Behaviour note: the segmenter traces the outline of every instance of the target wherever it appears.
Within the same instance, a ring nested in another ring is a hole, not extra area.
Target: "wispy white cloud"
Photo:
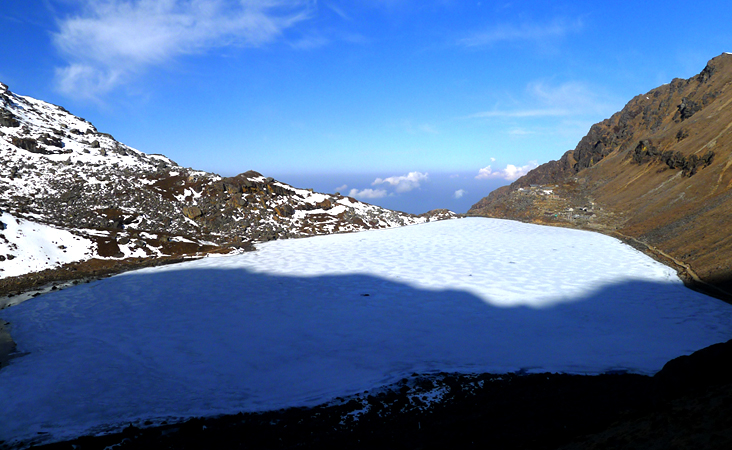
[[[496,110],[479,112],[467,116],[467,118],[492,118],[496,117],[515,118],[549,117],[566,116],[571,114],[570,111],[563,109],[530,109],[526,110],[506,111]]]
[[[491,165],[485,167],[479,170],[478,175],[474,177],[477,179],[504,179],[509,181],[513,181],[528,173],[531,170],[538,167],[537,161],[530,161],[529,163],[523,166],[517,166],[509,164],[503,169],[494,170]]]
[[[433,126],[429,124],[422,124],[417,127],[417,129],[421,132],[431,134],[438,134],[438,133],[437,129]]]
[[[594,87],[582,82],[572,81],[567,82],[557,85],[553,85],[543,81],[535,81],[528,84],[527,89],[529,96],[544,105],[562,105],[559,109],[568,111],[572,114],[603,114],[615,111],[617,106],[601,88]]]
[[[366,189],[360,190],[353,188],[355,189],[351,189],[348,195],[351,197],[362,199],[376,199],[386,197],[388,194],[386,190],[380,189]]]
[[[496,108],[471,114],[463,118],[468,119],[511,118],[523,119],[542,118],[568,118],[580,116],[608,116],[618,109],[619,102],[600,89],[581,82],[571,81],[556,85],[543,81],[535,81],[527,84],[525,91],[525,98],[518,102],[520,107],[508,109]],[[527,134],[532,132],[524,128],[519,128],[511,134]]]
[[[314,6],[312,0],[291,1],[261,0],[76,0],[80,12],[59,20],[58,30],[53,36],[53,43],[69,64],[56,70],[57,84],[60,91],[68,95],[94,97],[108,92],[154,66],[160,66],[183,55],[200,54],[214,48],[233,46],[240,47],[259,47],[278,39],[284,31],[311,17]]]
[[[331,2],[324,2],[325,7],[329,9],[339,16],[343,19],[349,21],[353,20],[352,19],[343,9],[337,6]]]
[[[409,120],[405,120],[403,123],[404,127],[408,133],[413,134],[438,134],[438,131],[433,125],[426,123],[415,125]]]
[[[509,135],[520,136],[531,135],[537,133],[534,131],[523,128],[514,128],[508,131]]]
[[[463,190],[464,189],[460,189],[455,191],[453,196],[454,196],[455,199],[459,199],[462,198],[467,191]]]
[[[581,20],[554,19],[552,22],[541,24],[530,23],[514,24],[500,24],[474,33],[457,41],[458,45],[469,47],[484,47],[503,42],[528,41],[543,43],[547,40],[562,38],[570,34],[578,32],[583,28],[583,24]]]
[[[335,192],[345,192],[348,187],[348,185],[346,184],[343,185],[335,188]]]
[[[312,36],[307,36],[300,39],[289,44],[293,49],[303,50],[308,50],[317,48],[322,47],[330,43],[330,39],[320,35],[310,35]]]
[[[410,172],[406,175],[400,176],[394,176],[382,179],[383,178],[377,178],[372,184],[372,186],[383,184],[388,184],[395,188],[396,193],[404,193],[420,187],[420,183],[428,179],[428,173]]]

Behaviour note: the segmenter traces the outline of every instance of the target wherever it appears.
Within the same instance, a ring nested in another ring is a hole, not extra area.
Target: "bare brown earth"
[[[711,60],[701,73],[687,80],[678,79],[632,99],[620,112],[593,126],[576,148],[565,153],[560,160],[543,164],[509,186],[496,190],[473,206],[467,215],[505,218],[536,223],[589,229],[618,237],[668,264],[674,265],[689,284],[730,302],[732,296],[732,54],[723,54]]]

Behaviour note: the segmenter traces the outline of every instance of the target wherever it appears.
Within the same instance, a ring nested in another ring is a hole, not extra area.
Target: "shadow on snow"
[[[385,385],[412,373],[445,372],[540,372],[601,373],[614,370],[652,374],[670,359],[731,338],[732,307],[684,288],[681,284],[633,281],[601,287],[584,297],[546,307],[497,307],[471,293],[453,290],[428,290],[367,275],[297,277],[262,274],[243,269],[186,269],[175,270],[134,272],[39,297],[2,312],[12,324],[19,351],[29,353],[0,371],[0,397],[5,399],[0,422],[0,438],[34,430],[43,422],[70,433],[83,422],[89,427],[149,417],[192,416],[318,404],[329,399]]]

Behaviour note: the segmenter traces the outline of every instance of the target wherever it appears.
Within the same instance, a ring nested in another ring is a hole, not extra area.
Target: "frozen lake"
[[[594,374],[617,370],[653,375],[671,358],[732,338],[732,306],[685,288],[673,270],[612,238],[594,233],[500,220],[471,218],[392,229],[265,243],[255,252],[142,270],[48,294],[0,312],[2,318],[12,323],[12,332],[20,351],[29,353],[0,370],[0,440],[37,438],[42,431],[45,439],[62,439],[146,419],[179,418],[314,404],[390,383],[414,372],[561,372]]]

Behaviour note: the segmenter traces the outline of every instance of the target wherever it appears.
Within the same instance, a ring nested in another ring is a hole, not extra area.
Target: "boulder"
[[[13,114],[8,111],[3,111],[0,114],[0,126],[7,127],[16,127],[20,126],[20,124]]]
[[[235,204],[235,205],[240,206],[242,207],[247,206],[248,203],[246,199],[239,193],[238,193],[234,195],[232,199]]]
[[[202,212],[200,208],[195,206],[185,206],[187,207],[183,207],[183,214],[187,217],[191,219],[194,219],[202,216]]]
[[[274,210],[277,215],[281,217],[288,217],[293,215],[295,211],[293,207],[292,206],[288,204],[283,204],[285,205],[280,205],[275,207]]]
[[[36,152],[38,149],[38,144],[36,140],[31,138],[23,138],[13,137],[11,141],[12,144],[17,147],[31,152]]]
[[[10,323],[0,320],[0,367],[4,366],[11,359],[13,354],[16,350],[16,344],[12,339],[8,330]]]
[[[242,191],[241,187],[233,184],[228,183],[224,183],[224,190],[226,191],[230,194],[236,194],[241,192]]]
[[[677,107],[678,111],[681,121],[685,120],[691,117],[703,107],[696,102],[688,100],[685,96]]]
[[[39,142],[51,146],[61,148],[63,147],[63,142],[60,138],[51,136],[50,135],[46,133],[39,138]]]
[[[731,383],[732,381],[732,340],[723,343],[719,343],[705,348],[686,356],[681,356],[666,363],[662,369],[654,377],[662,393],[668,396],[675,396],[699,389],[704,389],[710,386]]]

